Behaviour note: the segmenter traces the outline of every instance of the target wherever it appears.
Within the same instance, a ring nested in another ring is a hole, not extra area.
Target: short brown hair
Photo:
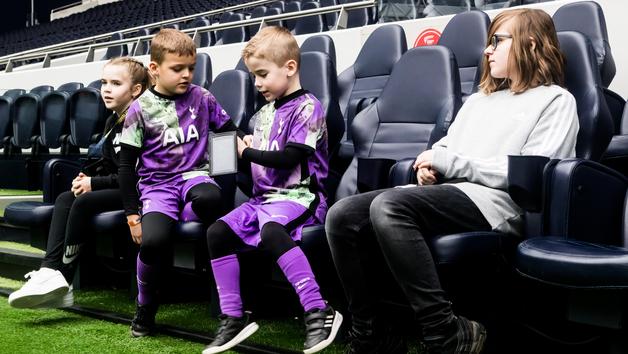
[[[480,87],[484,93],[489,94],[503,88],[508,87],[512,92],[520,93],[530,88],[541,85],[549,85],[553,84],[564,85],[564,56],[560,50],[555,28],[551,17],[543,10],[526,8],[507,10],[499,13],[492,21],[488,31],[487,44],[501,25],[514,18],[512,29],[512,44],[510,50],[508,69],[517,71],[517,78],[513,83],[509,78],[498,79],[491,77],[488,58],[484,55],[482,65],[482,75],[480,83]],[[533,41],[535,45],[535,50],[531,50]]]
[[[196,56],[196,47],[194,41],[186,34],[178,30],[166,28],[168,29],[162,29],[152,38],[151,45],[151,60],[158,64],[162,63],[167,53],[176,54],[182,56]]]
[[[150,77],[147,69],[142,62],[130,57],[116,57],[108,61],[104,66],[111,65],[118,65],[125,66],[131,78],[132,85],[140,84],[142,88],[140,94],[150,85]]]
[[[283,66],[288,60],[294,60],[297,64],[298,69],[300,62],[300,50],[296,40],[289,30],[283,27],[274,26],[270,26],[262,29],[252,38],[249,41],[242,52],[242,57],[245,61],[252,56],[274,62],[277,66]]]

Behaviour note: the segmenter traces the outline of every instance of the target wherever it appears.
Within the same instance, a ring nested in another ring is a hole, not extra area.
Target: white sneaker
[[[34,307],[35,308],[63,308],[70,307],[74,305],[74,301],[73,290],[71,284],[67,293],[61,296],[51,297],[49,301],[44,302]]]
[[[10,294],[8,301],[9,305],[16,308],[36,308],[46,303],[61,299],[68,293],[69,285],[63,276],[60,271],[47,268],[42,268],[37,271],[33,271],[26,274],[25,278],[29,279],[20,289]]]

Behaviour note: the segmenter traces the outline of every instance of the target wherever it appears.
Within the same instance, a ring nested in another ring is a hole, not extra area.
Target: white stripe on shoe
[[[310,354],[318,352],[322,350],[328,346],[333,342],[342,323],[344,317],[340,313],[336,311],[333,319],[333,323],[331,325],[331,331],[328,337],[324,340],[310,348],[303,350],[304,354]],[[329,327],[327,323],[327,319],[326,318],[325,327]]]

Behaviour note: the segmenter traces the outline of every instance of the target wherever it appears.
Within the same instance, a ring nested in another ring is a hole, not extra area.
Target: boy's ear
[[[156,62],[152,61],[151,61],[148,66],[148,68],[150,72],[150,73],[154,78],[158,67],[158,64]]]
[[[291,59],[292,60],[288,60],[285,65],[288,70],[288,76],[290,77],[295,75],[298,69],[297,64],[297,63],[295,60]]]

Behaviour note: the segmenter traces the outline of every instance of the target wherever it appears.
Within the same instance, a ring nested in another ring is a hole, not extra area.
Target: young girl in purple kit
[[[254,75],[256,87],[269,103],[256,112],[254,134],[239,142],[238,153],[243,160],[251,163],[251,170],[254,183],[252,198],[213,224],[207,232],[207,237],[211,264],[219,295],[221,311],[220,324],[214,341],[205,348],[204,354],[223,352],[243,341],[257,330],[258,326],[243,313],[239,284],[240,274],[236,252],[247,245],[257,247],[261,243],[270,251],[288,280],[293,286],[305,311],[306,339],[304,345],[304,354],[318,352],[332,343],[342,322],[342,315],[326,304],[322,297],[307,258],[294,241],[300,240],[303,226],[323,223],[327,208],[322,180],[328,176],[327,129],[321,104],[313,95],[301,88],[298,71],[300,54],[296,41],[286,28],[266,27],[250,40],[242,54],[249,71]]]

